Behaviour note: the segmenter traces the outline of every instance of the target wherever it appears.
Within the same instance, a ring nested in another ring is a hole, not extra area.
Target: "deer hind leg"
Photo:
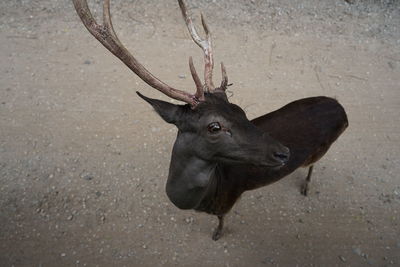
[[[307,196],[309,187],[309,185],[311,178],[313,170],[313,166],[312,164],[309,168],[307,177],[306,178],[305,182],[302,187],[301,190],[301,194],[305,196]]]
[[[218,216],[219,223],[217,227],[214,231],[212,237],[213,240],[215,241],[219,239],[222,235],[222,231],[224,222],[224,215],[218,215],[217,218]]]

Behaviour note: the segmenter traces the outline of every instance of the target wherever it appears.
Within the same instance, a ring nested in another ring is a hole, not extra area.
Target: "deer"
[[[343,107],[336,99],[324,96],[310,97],[296,100],[274,111],[251,120],[248,119],[244,110],[237,105],[229,102],[227,94],[228,78],[225,66],[221,61],[222,78],[219,87],[213,84],[213,71],[214,65],[211,33],[202,13],[201,22],[206,38],[200,37],[190,15],[184,0],[177,0],[191,38],[202,49],[204,58],[204,82],[199,78],[191,56],[189,60],[189,68],[196,88],[193,94],[172,87],[163,82],[151,73],[124,47],[114,30],[110,13],[110,0],[103,0],[103,23],[99,24],[93,17],[86,0],[72,0],[77,13],[87,30],[106,48],[119,59],[141,79],[150,86],[171,98],[186,104],[176,104],[147,97],[138,92],[138,96],[148,103],[164,121],[177,126],[177,136],[173,146],[166,186],[166,193],[170,201],[178,208],[184,210],[193,210],[217,216],[218,224],[212,235],[212,240],[217,240],[222,236],[225,217],[242,194],[246,191],[253,190],[273,183],[287,176],[301,167],[308,167],[308,173],[300,190],[302,195],[307,196],[314,165],[327,151],[348,126],[348,119]]]

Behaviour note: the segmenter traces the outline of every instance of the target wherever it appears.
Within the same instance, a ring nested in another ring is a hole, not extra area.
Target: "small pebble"
[[[361,256],[362,254],[361,249],[359,248],[353,248],[353,252],[358,255]]]
[[[93,175],[87,174],[83,176],[83,179],[90,181],[91,180],[95,177],[91,176]]]

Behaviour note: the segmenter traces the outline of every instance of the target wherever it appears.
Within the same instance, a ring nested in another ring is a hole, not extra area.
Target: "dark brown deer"
[[[109,0],[104,0],[103,13],[103,24],[98,24],[93,17],[85,0],[72,0],[80,18],[91,34],[124,63],[146,83],[170,97],[188,103],[182,106],[146,97],[139,93],[137,94],[154,107],[156,112],[167,122],[176,125],[179,131],[173,148],[166,189],[166,193],[175,206],[181,209],[194,209],[218,216],[219,224],[212,237],[215,241],[221,236],[224,217],[244,191],[251,190],[270,184],[288,175],[300,167],[309,167],[308,175],[300,192],[306,196],[314,163],[320,159],[348,125],[347,116],[342,106],[334,99],[322,96],[301,99],[290,103],[280,109],[249,121],[244,111],[238,106],[229,102],[226,93],[228,79],[224,65],[221,62],[222,81],[219,87],[215,87],[212,80],[213,66],[213,55],[210,32],[202,15],[201,19],[206,38],[200,38],[188,14],[184,0],[178,0],[186,24],[194,41],[204,52],[205,67],[203,84],[197,75],[191,57],[189,61],[190,70],[196,86],[196,92],[192,94],[171,87],[162,82],[144,68],[122,44],[115,33],[111,20]]]

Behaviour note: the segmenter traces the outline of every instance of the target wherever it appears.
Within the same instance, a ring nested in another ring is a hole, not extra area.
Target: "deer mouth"
[[[270,163],[263,163],[259,164],[255,164],[255,166],[265,167],[277,169],[282,167],[287,164],[285,163],[278,163],[274,164]]]
[[[273,161],[260,160],[250,159],[243,160],[233,156],[219,156],[215,158],[216,161],[227,164],[247,164],[252,165],[257,167],[261,167],[277,169],[282,167],[286,165],[287,161],[281,161],[283,160],[277,161],[273,160]]]

